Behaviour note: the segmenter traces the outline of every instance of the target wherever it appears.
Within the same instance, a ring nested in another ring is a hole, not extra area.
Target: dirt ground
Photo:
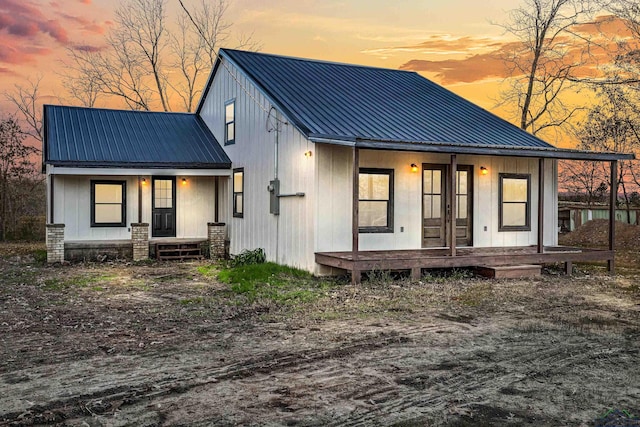
[[[594,425],[609,413],[622,414],[628,425],[640,425],[636,417],[640,412],[640,265],[637,258],[611,278],[600,267],[581,266],[571,278],[549,269],[541,278],[503,281],[472,278],[458,271],[449,277],[428,276],[419,284],[379,277],[355,287],[338,281],[319,286],[316,296],[295,304],[265,299],[245,300],[231,293],[228,284],[221,283],[206,261],[134,264],[122,262],[47,267],[37,260],[43,255],[35,247],[0,247],[0,425],[56,424],[77,426],[234,425],[372,426],[561,425]]]

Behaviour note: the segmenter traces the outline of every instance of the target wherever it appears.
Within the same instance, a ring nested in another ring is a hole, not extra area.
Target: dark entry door
[[[422,216],[423,220],[423,247],[445,247],[449,246],[447,227],[447,215],[451,215],[451,210],[448,204],[448,195],[450,191],[449,165],[439,164],[423,164]],[[456,184],[454,189],[456,198],[456,246],[472,246],[472,241],[472,205],[471,201],[472,191],[472,166],[460,165],[456,173]]]
[[[152,237],[176,237],[176,213],[175,202],[176,196],[175,181],[175,177],[167,178],[153,177],[152,194]]]

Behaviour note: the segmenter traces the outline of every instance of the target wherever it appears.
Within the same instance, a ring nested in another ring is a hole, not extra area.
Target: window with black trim
[[[126,224],[126,181],[103,181],[91,180],[91,227],[124,227]]]
[[[225,103],[225,145],[230,145],[235,143],[235,100],[230,100]]]
[[[358,218],[359,226],[359,231],[363,233],[389,233],[393,232],[393,205],[394,173],[393,169],[385,169],[359,168],[359,214]]]
[[[233,169],[233,216],[236,217],[242,218],[244,213],[244,168]]]
[[[530,231],[531,227],[530,220],[531,216],[530,211],[530,174],[515,174],[501,173],[499,176],[499,231]]]

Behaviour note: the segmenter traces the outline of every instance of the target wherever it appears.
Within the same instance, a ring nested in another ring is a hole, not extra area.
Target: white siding
[[[457,155],[458,165],[473,165],[473,245],[479,247],[495,247],[537,245],[538,174],[538,159],[482,156]],[[424,153],[360,150],[360,167],[390,168],[394,170],[394,233],[361,233],[359,239],[360,250],[375,250],[416,249],[421,247],[421,225],[422,221],[421,194],[421,172],[411,172],[410,164],[434,163],[447,164],[451,161],[449,155]],[[318,201],[316,215],[318,219],[318,231],[316,241],[316,251],[342,251],[351,249],[351,196],[352,152],[350,148],[319,144],[315,144],[318,155]],[[531,231],[507,232],[498,232],[499,190],[499,173],[519,173],[531,175]],[[546,162],[545,188],[545,244],[557,244],[557,184],[556,180],[557,162],[550,160]],[[487,167],[488,175],[480,175],[480,166]]]
[[[230,182],[225,181],[226,203],[224,216],[228,225],[231,254],[239,254],[243,249],[265,248],[268,260],[313,271],[315,267],[313,237],[314,233],[315,169],[315,152],[310,159],[304,156],[305,151],[314,150],[314,146],[291,124],[280,123],[276,132],[275,109],[271,110],[271,102],[252,83],[246,76],[223,58],[225,65],[221,66],[215,76],[201,111],[202,118],[220,143],[224,144],[224,106],[227,101],[235,98],[235,144],[223,147],[233,162],[233,168],[244,168],[244,218],[234,218],[231,213],[232,208]],[[304,192],[305,197],[280,198],[280,215],[272,215],[269,211],[269,194],[267,187],[276,174],[276,137],[278,141],[278,174],[281,194]],[[229,68],[235,77],[230,76]]]
[[[97,176],[54,176],[54,222],[65,224],[65,240],[107,240],[130,239],[131,235],[129,227],[130,222],[137,222],[137,204],[138,198],[136,177],[118,176],[107,177]],[[91,227],[91,179],[126,181],[126,227]]]
[[[214,222],[215,212],[215,204],[214,181],[214,177],[192,177],[186,176],[186,184],[182,183],[182,175],[176,178],[176,233],[177,237],[191,238],[207,236],[207,222]],[[150,218],[144,222],[150,222]]]
[[[54,177],[54,215],[55,223],[65,223],[65,240],[115,240],[131,238],[130,224],[138,221],[138,178],[134,176],[81,176],[59,175]],[[214,177],[201,177],[181,176],[176,177],[176,238],[207,238],[207,222],[214,222],[215,208]],[[126,181],[127,190],[126,207],[126,227],[90,227],[91,197],[91,180],[111,180]],[[146,184],[142,186],[142,221],[151,224],[151,176],[143,176],[146,180]],[[187,183],[182,185],[182,177],[187,178]],[[221,177],[221,182],[227,179]]]

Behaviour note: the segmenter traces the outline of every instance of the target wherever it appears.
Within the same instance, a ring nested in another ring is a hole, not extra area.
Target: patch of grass
[[[101,286],[97,286],[98,283],[111,281],[117,277],[113,275],[101,275],[97,276],[79,276],[67,278],[52,278],[44,281],[44,288],[48,290],[57,291],[73,288],[86,288],[92,285],[97,285],[92,287],[92,289],[101,291],[105,289]]]
[[[179,304],[182,305],[193,305],[202,304],[204,301],[204,297],[194,297],[192,298],[187,298],[179,300]]]
[[[41,264],[45,264],[47,260],[47,253],[46,249],[37,249],[32,252],[32,254],[36,263]]]
[[[444,268],[442,269],[429,269],[426,274],[423,275],[422,280],[428,282],[440,282],[460,280],[468,279],[474,277],[473,271],[469,269],[459,268]]]
[[[204,276],[210,277],[215,275],[218,272],[219,268],[218,266],[213,264],[208,264],[210,265],[197,266],[197,271]]]
[[[222,282],[230,285],[230,291],[235,294],[246,298],[251,302],[260,299],[266,299],[276,303],[285,304],[305,303],[313,301],[325,295],[327,291],[334,285],[330,282],[317,279],[306,271],[271,263],[245,265],[221,270],[218,274],[218,279]]]
[[[481,283],[475,284],[466,289],[456,297],[453,298],[463,305],[474,307],[481,305],[484,302],[491,298],[492,292],[492,287],[490,283],[485,282]]]

